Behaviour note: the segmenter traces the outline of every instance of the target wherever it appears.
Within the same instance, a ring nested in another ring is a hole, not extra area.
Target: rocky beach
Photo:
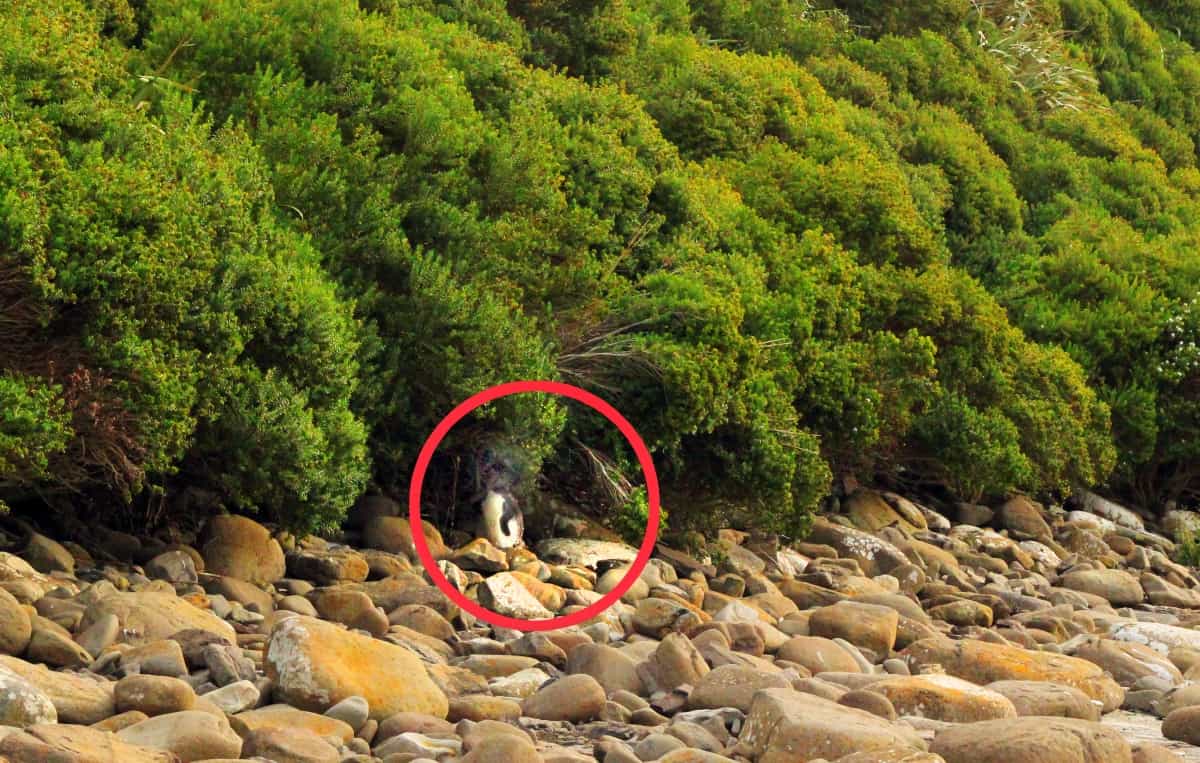
[[[1020,496],[994,507],[961,504],[938,511],[893,493],[857,488],[800,543],[725,529],[700,553],[662,545],[621,603],[581,627],[537,633],[494,628],[459,610],[429,579],[416,559],[409,523],[396,503],[381,497],[361,499],[341,537],[297,539],[240,516],[215,516],[189,544],[81,526],[78,541],[57,541],[24,521],[9,520],[0,562],[0,757],[13,762],[128,763],[252,760],[297,763],[535,762],[688,763],[823,761],[829,763],[1158,763],[1200,760],[1200,589],[1195,570],[1172,561],[1173,541],[1129,510],[1090,495],[1076,512],[1046,507]],[[577,611],[617,586],[636,550],[582,519],[560,524],[574,534],[503,552],[478,537],[454,549],[426,522],[426,541],[448,581],[493,612],[534,620]],[[1186,526],[1190,515],[1174,514],[1165,523]]]
[[[1200,0],[0,0],[0,763],[1160,763],[1200,760]]]

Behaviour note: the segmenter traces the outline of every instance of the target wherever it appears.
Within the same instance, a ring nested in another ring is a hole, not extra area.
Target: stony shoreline
[[[494,628],[457,609],[429,580],[416,559],[408,523],[395,503],[377,497],[360,503],[341,542],[291,538],[241,516],[216,516],[189,546],[98,529],[80,542],[59,542],[29,527],[1,538],[14,553],[0,552],[0,760],[75,763],[265,760],[281,763],[452,761],[662,763],[833,761],[844,763],[1081,763],[1200,761],[1200,584],[1195,571],[1171,561],[1172,542],[1131,513],[1101,501],[1065,515],[1018,496],[998,507],[959,505],[951,518],[898,495],[860,489],[842,501],[838,515],[819,518],[806,541],[784,547],[774,538],[722,530],[710,559],[662,546],[623,601],[583,627],[536,634]],[[598,536],[559,539],[504,553],[480,538],[454,550],[427,524],[425,538],[447,579],[491,610],[527,619],[580,610],[614,588],[634,550]]]

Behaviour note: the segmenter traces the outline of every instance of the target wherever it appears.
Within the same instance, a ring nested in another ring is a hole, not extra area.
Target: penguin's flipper
[[[515,499],[511,495],[505,494],[504,506],[499,523],[502,532],[510,538],[514,545],[521,545],[524,529],[523,515]]]

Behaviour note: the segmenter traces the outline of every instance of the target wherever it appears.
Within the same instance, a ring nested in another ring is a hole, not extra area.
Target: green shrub
[[[1200,533],[1194,533],[1190,535],[1181,533],[1176,539],[1175,559],[1178,563],[1193,567],[1200,567]]]
[[[6,407],[4,481],[28,489],[114,493],[129,501],[145,487],[180,480],[218,488],[226,503],[245,509],[263,509],[298,530],[330,527],[356,498],[365,481],[364,429],[347,407],[357,383],[357,329],[348,304],[337,296],[305,239],[275,223],[273,199],[256,149],[236,130],[216,131],[182,99],[167,95],[151,119],[84,67],[65,81],[48,74],[67,67],[55,58],[68,38],[75,56],[105,60],[93,21],[70,5],[56,24],[30,26],[24,32],[46,44],[23,46],[24,34],[6,51],[0,80],[26,86],[0,123],[6,149],[0,156],[0,238],[9,243],[4,274],[19,292],[6,317],[10,351],[2,357]],[[56,90],[33,88],[27,72],[45,70]],[[20,447],[6,447],[14,426]],[[32,12],[17,16],[36,23]]]
[[[533,62],[543,66],[552,65],[565,68],[568,73],[587,77],[607,74],[611,60],[630,49],[636,36],[636,30],[630,9],[623,0],[575,0],[563,3],[552,0],[516,0],[508,3],[509,12],[525,24],[534,51]]]
[[[867,28],[876,34],[900,34],[909,35],[925,30],[948,34],[952,32],[966,19],[971,7],[969,0],[918,0],[914,2],[904,2],[900,0],[843,0],[836,5],[846,11],[852,21]]]
[[[625,504],[617,508],[611,520],[613,528],[630,544],[639,547],[647,531],[649,520],[649,507],[645,487],[640,487],[633,493]],[[668,522],[668,513],[660,508],[660,514],[658,528],[658,537],[662,538],[670,529]]]
[[[1200,205],[1200,70],[1187,3],[1151,4],[1112,0],[809,3],[803,0],[591,0],[571,5],[485,0],[91,0],[52,4],[6,0],[0,62],[0,493],[8,499],[72,490],[96,498],[192,485],[215,489],[231,508],[266,510],[302,530],[332,526],[369,477],[381,488],[402,493],[419,445],[452,406],[488,385],[520,378],[563,378],[603,394],[644,434],[663,475],[664,504],[680,529],[727,522],[799,533],[835,475],[921,487],[937,483],[968,499],[1017,489],[1053,492],[1105,480],[1147,505],[1200,494],[1200,426],[1196,242]],[[618,464],[621,444],[570,404],[526,394],[478,410],[446,442],[429,480],[484,440],[503,442],[553,472],[580,445]],[[617,512],[635,525],[636,500]]]
[[[69,442],[72,429],[68,412],[59,390],[47,385],[44,379],[17,376],[7,370],[0,378],[0,481],[19,485],[52,478],[51,465],[63,456]]]

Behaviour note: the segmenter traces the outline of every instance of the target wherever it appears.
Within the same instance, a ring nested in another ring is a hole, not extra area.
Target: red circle
[[[409,488],[410,525],[414,546],[433,583],[459,607],[480,619],[493,625],[524,631],[544,631],[578,625],[601,614],[620,599],[638,579],[648,563],[656,542],[660,516],[660,502],[657,475],[649,451],[634,427],[611,405],[591,393],[570,384],[548,381],[515,381],[494,386],[474,395],[453,409],[437,426],[421,448]],[[616,426],[633,448],[645,477],[648,501],[648,526],[638,553],[628,572],[616,587],[598,601],[577,612],[544,620],[526,620],[505,616],[491,611],[472,601],[452,586],[439,569],[428,548],[421,519],[420,500],[424,477],[436,449],[455,424],[479,406],[506,396],[526,392],[538,392],[560,395],[585,404],[597,411]]]

